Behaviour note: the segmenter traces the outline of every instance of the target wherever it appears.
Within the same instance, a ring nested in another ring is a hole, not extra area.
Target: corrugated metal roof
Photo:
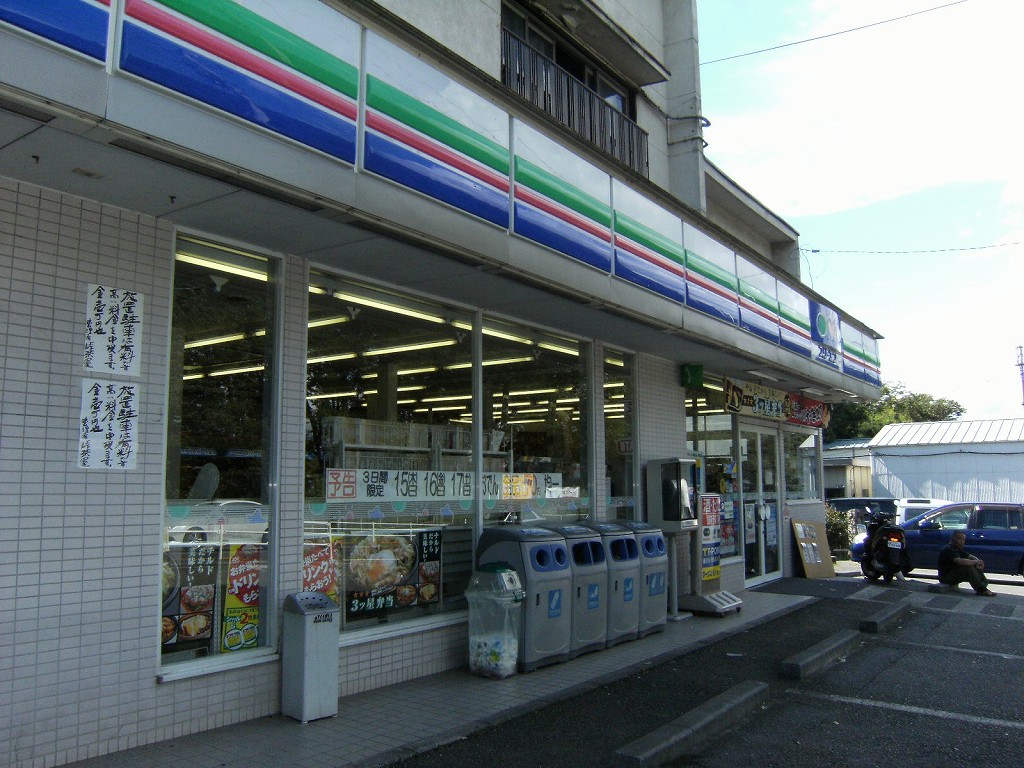
[[[890,424],[882,428],[869,443],[870,447],[949,444],[970,444],[1004,442],[1024,442],[1024,418],[1018,419],[1003,419],[960,421],[923,422]]]

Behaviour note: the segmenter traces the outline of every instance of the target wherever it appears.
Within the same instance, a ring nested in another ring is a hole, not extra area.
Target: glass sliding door
[[[780,550],[781,539],[779,505],[779,453],[778,432],[774,429],[767,429],[741,423],[739,433],[739,444],[741,464],[742,501],[746,579],[755,582],[779,575],[781,567]]]

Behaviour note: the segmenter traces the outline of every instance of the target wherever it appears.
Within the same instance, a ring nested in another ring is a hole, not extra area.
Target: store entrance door
[[[746,584],[750,586],[781,576],[780,546],[781,538],[778,489],[779,478],[779,440],[777,430],[740,423],[739,444],[741,459],[741,506],[743,513],[743,523]]]

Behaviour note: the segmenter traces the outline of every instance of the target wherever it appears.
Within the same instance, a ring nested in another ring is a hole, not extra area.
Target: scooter
[[[859,560],[862,572],[867,579],[874,581],[882,578],[888,585],[898,572],[908,576],[912,570],[904,530],[895,521],[894,513],[874,512],[867,520],[866,530],[856,538],[851,549],[851,559]]]

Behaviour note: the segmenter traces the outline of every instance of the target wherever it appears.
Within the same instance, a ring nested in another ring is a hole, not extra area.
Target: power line
[[[734,55],[704,62],[699,65],[702,66],[759,54],[797,45],[829,38],[882,25],[919,15],[929,12],[946,8],[967,2],[967,0],[957,0],[946,4],[925,9],[908,14],[864,25],[827,34],[783,44],[767,48]]]
[[[904,250],[846,250],[823,248],[800,248],[799,250],[804,253],[869,254],[891,254],[895,255],[904,254],[914,254],[941,253],[965,251],[973,251],[1022,245],[1022,242],[1013,242],[976,246],[970,246],[951,248]]]

